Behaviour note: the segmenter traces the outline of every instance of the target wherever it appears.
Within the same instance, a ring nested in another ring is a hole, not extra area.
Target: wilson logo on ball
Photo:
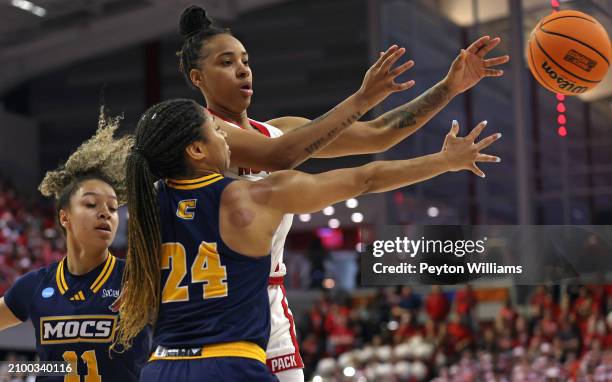
[[[542,62],[542,67],[547,74],[548,74],[550,78],[556,81],[557,86],[561,89],[575,94],[579,94],[584,92],[589,88],[582,86],[578,86],[574,83],[570,82],[554,71],[554,69],[549,65],[547,61]]]

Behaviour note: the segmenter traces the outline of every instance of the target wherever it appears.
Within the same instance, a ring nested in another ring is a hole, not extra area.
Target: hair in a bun
[[[196,5],[192,5],[185,9],[180,16],[179,27],[179,33],[185,39],[181,50],[176,53],[179,58],[179,69],[182,73],[186,81],[193,89],[198,89],[192,82],[189,74],[192,69],[199,68],[199,63],[202,57],[202,47],[207,40],[219,34],[227,34],[232,35],[231,31],[227,28],[221,28],[214,26],[211,18],[209,18],[205,9]]]
[[[185,38],[189,38],[197,33],[207,29],[212,25],[212,20],[208,17],[205,9],[196,5],[192,5],[185,9],[180,16],[179,29],[179,34]]]

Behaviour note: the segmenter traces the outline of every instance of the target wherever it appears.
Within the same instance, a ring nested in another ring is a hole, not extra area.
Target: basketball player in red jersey
[[[299,117],[280,117],[264,123],[247,118],[247,110],[253,94],[251,69],[248,64],[248,54],[240,41],[231,35],[231,31],[213,26],[204,9],[192,5],[181,14],[180,31],[185,40],[179,53],[181,69],[189,85],[200,90],[205,99],[208,110],[217,117],[226,121],[230,127],[223,125],[231,151],[231,167],[226,175],[255,181],[266,177],[270,171],[292,168],[309,157],[332,157],[385,151],[416,131],[434,116],[455,96],[471,88],[483,78],[501,76],[503,71],[493,68],[508,61],[508,55],[485,60],[484,56],[499,44],[500,38],[481,37],[458,55],[445,78],[416,99],[391,111],[372,121],[352,123],[333,140],[324,132],[302,141],[302,146],[284,147],[277,139],[266,141],[263,136],[289,138],[289,134],[304,133],[310,129],[303,129],[312,121]],[[294,216],[288,213],[283,218],[273,238],[269,296],[272,315],[272,329],[267,351],[267,364],[282,382],[304,381],[303,365],[298,348],[293,317],[288,305],[283,284],[285,269],[282,259],[284,243]],[[394,64],[406,50],[393,45],[387,52],[381,53],[381,58],[390,58],[385,62]],[[409,61],[389,71],[403,72],[413,66],[413,62]],[[320,122],[329,121],[338,110],[334,110],[315,121]],[[475,166],[471,171],[480,176],[485,175]],[[415,82],[405,82],[405,90]],[[258,133],[250,135],[244,133],[254,131]],[[271,148],[273,140],[276,148]]]

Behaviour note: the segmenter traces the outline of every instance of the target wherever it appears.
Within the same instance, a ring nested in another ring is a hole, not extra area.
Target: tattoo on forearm
[[[326,118],[338,108],[336,107],[334,107],[334,108],[330,110],[324,114],[311,121],[310,124],[317,122],[319,122]]]
[[[392,127],[398,129],[402,129],[417,125],[419,120],[429,120],[433,115],[436,112],[449,102],[451,98],[449,90],[446,85],[441,84],[435,86],[419,97],[406,105],[395,109],[387,113],[382,116],[384,127]]]
[[[322,147],[329,141],[333,139],[337,133],[343,130],[352,124],[360,118],[362,114],[358,111],[353,114],[345,120],[341,122],[342,129],[340,126],[337,126],[328,132],[326,136],[318,138],[318,139],[306,147],[305,150],[308,154],[312,154],[319,150]],[[316,121],[319,122],[326,117],[337,108],[334,108],[322,116],[314,120],[312,123]]]
[[[343,127],[347,127],[349,126],[359,119],[361,117],[361,113],[360,112],[356,112],[344,121],[343,120],[342,125]]]
[[[398,129],[402,129],[409,126],[413,126],[416,122],[416,116],[413,112],[405,110],[397,110],[397,122],[396,120],[397,126],[394,126]]]

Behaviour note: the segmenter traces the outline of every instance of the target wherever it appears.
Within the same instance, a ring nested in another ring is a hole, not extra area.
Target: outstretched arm
[[[405,50],[392,45],[367,72],[361,88],[354,94],[321,117],[295,129],[279,138],[271,139],[265,137],[260,134],[235,128],[223,123],[219,122],[220,127],[227,133],[227,140],[232,153],[231,159],[232,165],[270,171],[292,168],[298,165],[324,148],[341,133],[359,119],[363,114],[386,98],[391,93],[405,90],[412,86],[415,82],[395,83],[394,79],[410,67],[409,62],[392,70],[391,67]]]
[[[234,250],[248,255],[259,256],[269,253],[272,236],[284,213],[307,213],[317,211],[324,207],[362,194],[384,192],[427,180],[448,171],[469,170],[484,178],[484,173],[476,166],[476,162],[499,162],[499,157],[481,154],[480,150],[486,148],[502,135],[494,134],[475,144],[475,140],[485,127],[487,122],[481,123],[465,137],[457,137],[459,126],[455,120],[451,129],[446,137],[441,152],[408,160],[388,161],[378,161],[360,167],[336,170],[315,175],[290,170],[277,172],[260,181],[254,182],[242,181],[234,182],[226,188],[222,196],[220,216],[221,235],[226,243]]]
[[[371,121],[363,122],[357,122],[340,134],[338,138],[314,156],[319,157],[334,157],[347,155],[366,154],[386,151],[421,128],[453,99],[457,95],[476,85],[483,77],[495,77],[503,75],[503,71],[491,68],[509,61],[509,56],[502,56],[489,59],[485,59],[486,54],[495,48],[500,42],[499,38],[490,39],[489,36],[484,36],[473,43],[466,50],[462,50],[453,62],[449,71],[445,78],[417,98],[386,113]],[[289,131],[308,122],[308,120],[300,117],[283,117],[267,122],[285,131]]]
[[[469,170],[484,178],[484,173],[477,167],[476,162],[494,162],[499,161],[498,157],[483,154],[479,151],[486,148],[502,135],[494,134],[475,144],[475,140],[485,127],[487,122],[482,122],[465,137],[457,137],[459,126],[455,120],[451,129],[446,137],[441,152],[407,160],[387,161],[376,161],[360,167],[332,171],[316,175],[310,175],[295,171],[285,171],[272,175],[263,182],[270,182],[274,195],[270,200],[274,207],[284,213],[305,213],[317,211],[326,206],[363,194],[384,192],[428,180],[448,171]]]

